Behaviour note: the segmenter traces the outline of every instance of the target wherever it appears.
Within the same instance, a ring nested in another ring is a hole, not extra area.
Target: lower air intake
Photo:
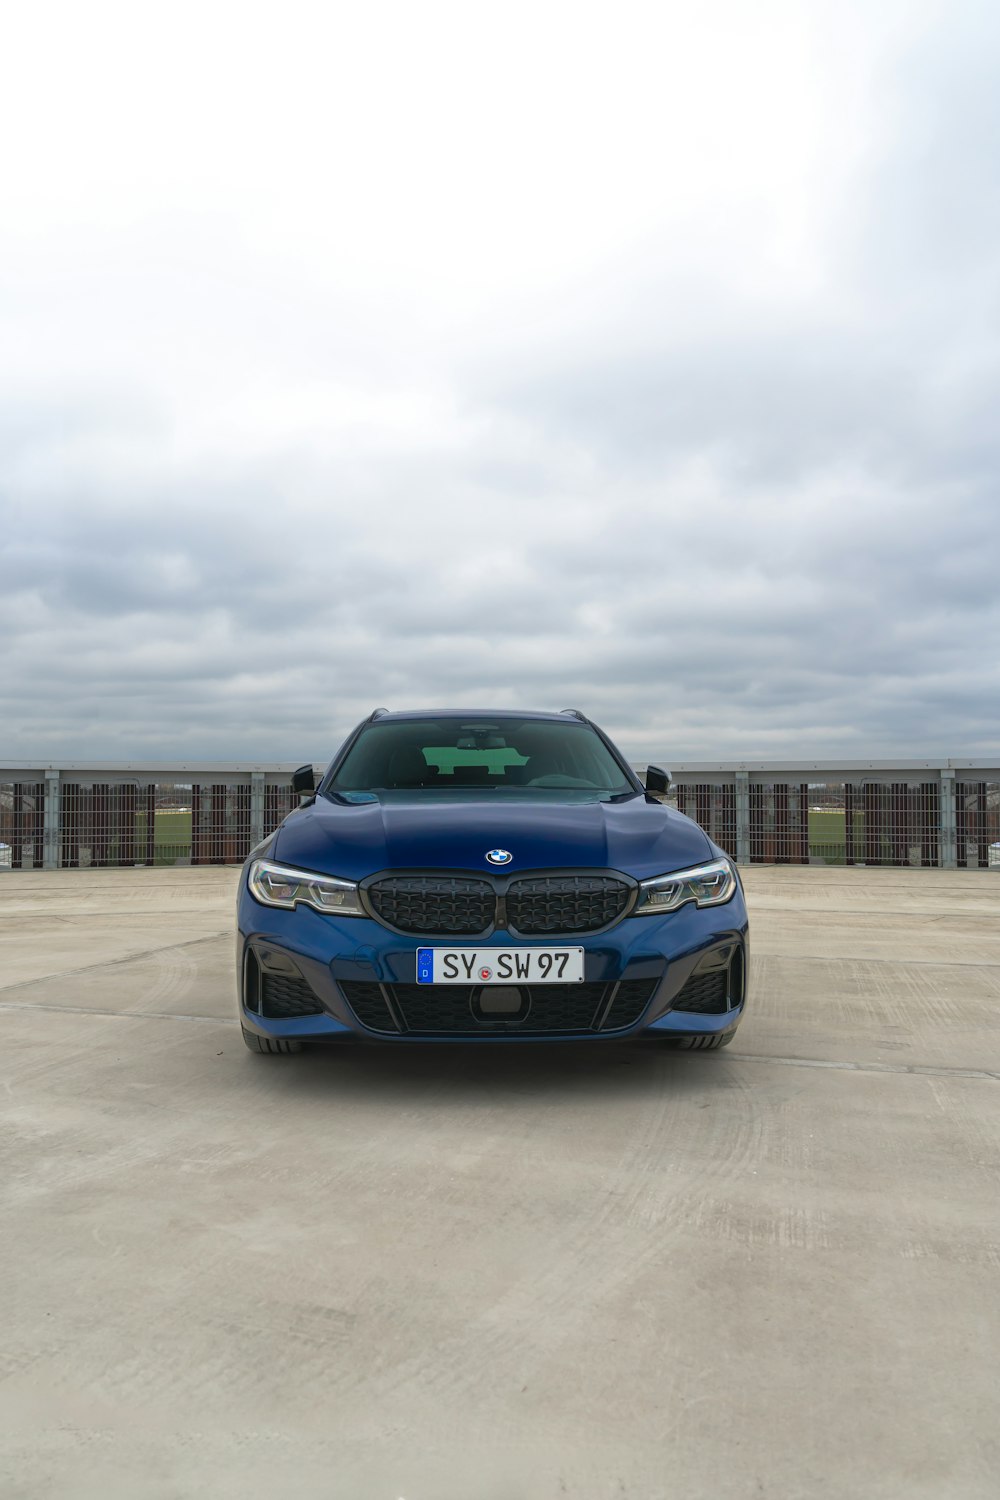
[[[364,981],[353,981],[339,980],[339,987],[358,1021],[369,1030],[386,1033],[397,1034],[399,1029],[386,1002],[385,992],[380,984]]]
[[[670,1010],[704,1014],[724,1013],[729,1009],[728,994],[729,970],[724,969],[693,976],[687,981],[672,1003]]]
[[[405,1033],[426,1036],[465,1036],[506,1034],[576,1036],[620,1030],[636,1024],[652,997],[657,980],[626,981],[616,986],[607,984],[554,984],[517,987],[521,1002],[515,1014],[512,1006],[494,1009],[489,1003],[489,990],[479,986],[395,984],[383,987],[371,982],[339,981],[342,993],[359,1021],[370,1030],[392,1035],[399,1034],[392,1012],[399,1016]],[[480,1003],[485,992],[487,1004]]]
[[[264,972],[261,976],[261,1015],[273,1018],[288,1018],[322,1013],[323,1007],[305,980],[298,976],[277,975]]]
[[[620,1030],[637,1024],[650,1001],[657,984],[657,980],[638,979],[623,981],[618,985],[609,1011],[601,1027],[602,1031]]]

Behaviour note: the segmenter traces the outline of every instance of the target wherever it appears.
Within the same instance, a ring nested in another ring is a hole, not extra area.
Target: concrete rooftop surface
[[[994,1500],[1000,1490],[1000,872],[757,867],[746,870],[753,954],[750,1009],[733,1047],[721,1053],[678,1053],[648,1042],[533,1046],[353,1046],[286,1057],[252,1057],[242,1045],[233,1007],[234,869],[0,872],[0,1023],[4,1034],[0,1132],[0,1496],[7,1500],[77,1497],[374,1500],[797,1500]]]

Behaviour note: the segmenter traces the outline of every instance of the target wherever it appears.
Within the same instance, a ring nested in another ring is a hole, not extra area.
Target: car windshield
[[[372,793],[388,790],[516,789],[534,794],[574,791],[593,793],[606,797],[635,792],[635,786],[608,747],[591,727],[577,720],[553,721],[499,717],[463,720],[456,718],[375,722],[365,727],[323,790],[333,794]]]

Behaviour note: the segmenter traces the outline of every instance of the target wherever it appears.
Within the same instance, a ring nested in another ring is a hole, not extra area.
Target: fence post
[[[60,773],[58,769],[46,768],[44,774],[43,851],[43,870],[55,870],[60,868],[60,801]]]
[[[264,840],[265,788],[265,772],[251,772],[250,812],[250,849],[254,848]]]
[[[940,775],[939,825],[940,867],[944,869],[956,869],[958,865],[955,789],[955,770],[948,768],[941,768]]]
[[[749,773],[745,771],[737,771],[735,775],[736,858],[737,863],[741,865],[748,864],[750,859],[750,817],[749,794]]]

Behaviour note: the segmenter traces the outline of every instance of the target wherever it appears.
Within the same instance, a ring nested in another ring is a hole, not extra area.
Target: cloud
[[[0,166],[0,654],[0,758],[170,755],[322,759],[373,705],[582,706],[634,753],[667,757],[969,755],[994,751],[1000,722],[1000,612],[996,591],[1000,378],[996,93],[984,60],[1000,29],[989,7],[798,7],[622,8],[512,7],[504,24],[468,6],[293,7],[279,37],[227,6],[199,8],[199,49],[188,47],[193,11],[152,52],[147,18],[111,7],[94,34],[67,8],[63,43],[42,75],[42,25],[21,17],[15,87],[0,106],[22,146]]]

